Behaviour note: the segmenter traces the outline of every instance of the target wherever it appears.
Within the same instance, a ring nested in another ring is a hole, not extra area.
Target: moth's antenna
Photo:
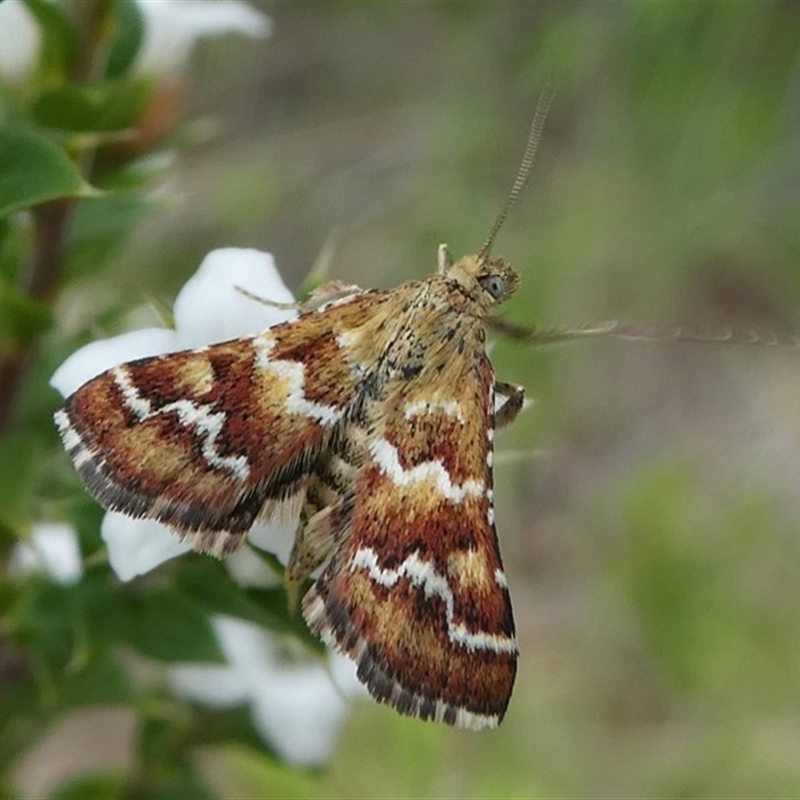
[[[546,329],[526,328],[500,318],[492,318],[489,323],[492,328],[515,339],[537,345],[546,345],[580,339],[619,339],[633,341],[672,342],[693,342],[698,343],[752,345],[796,350],[800,348],[800,336],[792,333],[780,333],[764,329],[720,327],[705,329],[677,326],[672,327],[627,325],[615,320],[610,320],[570,327],[561,327]]]
[[[553,82],[549,78],[538,100],[534,116],[532,121],[526,146],[516,177],[505,204],[497,218],[478,254],[479,261],[488,257],[495,237],[520,195],[528,180],[546,119],[554,94]]]

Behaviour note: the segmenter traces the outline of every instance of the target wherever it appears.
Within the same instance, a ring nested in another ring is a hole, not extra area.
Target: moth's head
[[[440,250],[440,271],[449,279],[458,282],[478,305],[487,310],[503,302],[513,295],[520,283],[520,276],[503,258],[491,258],[487,255],[478,254],[468,255],[452,263],[444,245]]]

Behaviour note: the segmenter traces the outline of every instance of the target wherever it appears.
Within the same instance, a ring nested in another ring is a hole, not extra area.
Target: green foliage
[[[110,191],[99,201],[81,203],[76,207],[72,220],[69,251],[66,255],[64,265],[65,277],[72,280],[97,273],[104,264],[112,263],[115,257],[124,249],[129,238],[153,209],[153,202],[139,192],[123,186],[116,191]]]
[[[117,32],[109,54],[106,69],[107,78],[116,78],[124,75],[132,67],[134,60],[140,49],[144,38],[144,24],[141,11],[136,0],[118,0],[116,7],[116,16],[115,21]]]
[[[52,321],[50,310],[47,305],[33,298],[18,286],[0,278],[0,342],[6,343],[10,342],[27,341],[42,333],[50,327]]]
[[[32,512],[32,503],[36,487],[37,470],[42,459],[44,446],[41,437],[32,432],[8,433],[0,439],[0,528],[20,530]]]
[[[205,614],[230,616],[253,622],[278,633],[287,634],[304,642],[307,647],[313,650],[323,650],[319,640],[312,636],[298,614],[287,618],[286,610],[287,604],[284,588],[245,590],[235,584],[222,566],[208,559],[193,559],[182,565],[175,577],[176,587],[187,600]]]
[[[91,133],[97,136],[133,127],[141,116],[150,98],[150,83],[145,81],[120,79],[91,85],[66,85],[41,94],[32,108],[33,118],[41,126],[60,131],[74,133]]]
[[[46,137],[32,130],[17,130],[7,128],[0,130],[0,218],[15,211],[32,207],[57,198],[89,196],[92,190],[82,178],[78,169],[65,152]]]
[[[62,783],[51,795],[51,800],[109,800],[123,797],[126,789],[122,776],[117,776],[100,773],[91,775],[85,774]]]
[[[46,0],[24,0],[25,5],[36,20],[42,39],[39,61],[39,81],[45,85],[51,82],[61,82],[68,70],[78,44],[76,33],[68,18],[67,11],[61,4],[50,3]]]
[[[167,587],[142,594],[131,594],[125,598],[121,622],[124,637],[136,648],[145,655],[166,662],[199,661],[224,661],[205,613],[193,603],[187,600],[179,590]]]
[[[58,454],[51,420],[56,398],[46,381],[61,359],[80,342],[53,328],[58,298],[86,279],[102,282],[125,244],[153,207],[148,192],[158,172],[144,166],[161,142],[136,143],[135,133],[151,104],[155,80],[132,72],[144,35],[142,14],[136,0],[59,3],[24,1],[41,35],[39,60],[24,86],[0,88],[0,433],[0,655],[0,783],[13,785],[15,765],[36,746],[38,738],[75,712],[98,706],[131,707],[140,717],[139,755],[125,772],[76,775],[50,792],[49,797],[212,797],[189,754],[199,721],[187,704],[163,696],[163,671],[170,663],[226,663],[210,621],[214,614],[236,616],[308,641],[309,635],[296,619],[289,619],[282,592],[245,593],[219,565],[188,558],[185,570],[124,587],[112,576],[98,532],[102,515]],[[78,530],[85,571],[79,582],[62,585],[43,571],[24,573],[17,563],[21,545],[37,554],[36,521],[68,518]],[[245,710],[236,710],[223,725],[207,721],[202,740],[212,744],[230,739],[259,745]],[[130,659],[140,660],[147,678],[133,679]],[[81,332],[95,323],[87,317],[77,327]],[[112,315],[129,308],[115,301]]]

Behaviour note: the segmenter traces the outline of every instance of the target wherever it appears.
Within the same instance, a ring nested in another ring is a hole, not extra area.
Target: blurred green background
[[[728,324],[784,330],[800,328],[800,6],[791,2],[306,2],[254,3],[275,21],[273,36],[262,43],[214,42],[196,52],[190,99],[196,144],[162,192],[162,213],[152,215],[117,261],[117,271],[63,301],[109,313],[137,296],[170,299],[209,249],[233,244],[271,250],[293,289],[322,258],[334,277],[368,286],[388,286],[435,270],[437,244],[447,242],[456,256],[479,248],[504,200],[520,157],[538,95],[552,70],[557,90],[530,185],[493,247],[521,271],[524,285],[506,311],[517,323],[546,326],[612,318],[634,322]],[[497,438],[498,529],[514,601],[522,651],[518,681],[506,720],[497,732],[475,734],[408,720],[367,702],[356,705],[328,772],[299,776],[242,752],[203,754],[210,777],[227,796],[500,797],[629,796],[668,797],[800,796],[800,363],[798,352],[699,345],[590,342],[540,349],[498,340],[492,354],[499,378],[524,384],[534,405]]]

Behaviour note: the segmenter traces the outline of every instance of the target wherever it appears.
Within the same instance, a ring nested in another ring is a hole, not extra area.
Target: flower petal
[[[286,566],[290,557],[299,523],[299,517],[304,497],[304,491],[276,505],[269,520],[259,520],[252,526],[247,535],[249,543],[260,550],[273,554],[282,565]],[[224,559],[226,566],[234,579],[240,586],[266,588],[280,585],[281,581],[275,571],[250,549],[242,548]]]
[[[250,548],[244,546],[225,557],[225,567],[237,585],[244,588],[253,588],[266,589],[276,587],[281,584],[280,578],[272,568]]]
[[[116,512],[106,512],[101,525],[101,535],[107,546],[110,565],[121,580],[128,581],[155,568],[165,561],[192,550],[189,545],[180,541],[176,534],[168,527],[152,520],[138,519]]]
[[[0,76],[11,83],[23,83],[34,69],[38,60],[41,46],[41,34],[34,18],[21,0],[6,0],[0,4]]]
[[[203,37],[235,33],[252,37],[267,37],[272,29],[272,20],[246,3],[233,0],[140,0],[139,5],[145,19],[145,38],[135,66],[138,71],[159,74],[178,71],[183,67],[195,42]]]
[[[340,653],[331,650],[328,655],[328,659],[331,678],[334,684],[343,695],[348,698],[369,698],[369,693],[364,684],[360,682],[357,676],[357,664],[350,658]]]
[[[294,665],[261,675],[253,689],[252,717],[254,725],[261,735],[276,751],[281,758],[291,764],[305,766],[319,766],[329,759],[337,733],[346,716],[348,705],[331,681],[323,665],[319,664]]]
[[[277,649],[267,632],[256,624],[238,618],[216,614],[211,622],[221,648],[227,659],[240,673],[244,680],[254,676],[277,660]]]
[[[230,667],[220,668],[210,665],[186,665],[170,672],[170,680],[177,691],[185,697],[207,705],[240,702],[244,693],[250,702],[253,723],[262,737],[288,763],[305,766],[319,765],[327,760],[333,747],[335,736],[346,715],[349,705],[344,693],[335,685],[325,664],[317,660],[285,659],[274,635],[252,623],[226,616],[215,616],[211,621],[221,647],[229,661]],[[209,684],[216,676],[222,682],[219,688]],[[241,691],[237,693],[230,683],[237,680]]]
[[[218,708],[244,704],[249,696],[249,688],[241,679],[239,672],[230,666],[181,664],[169,668],[167,674],[168,681],[174,692],[180,697],[200,704]]]
[[[192,348],[215,342],[257,333],[266,328],[295,317],[297,311],[275,308],[243,295],[236,287],[240,287],[265,300],[280,303],[294,303],[294,298],[281,279],[271,254],[252,249],[224,248],[209,252],[195,274],[187,281],[175,301],[174,312],[176,327],[182,347]]]
[[[133,359],[162,354],[180,349],[178,338],[175,331],[165,328],[145,328],[87,344],[68,357],[59,367],[50,379],[50,384],[65,397],[71,394],[87,381],[109,368]]]
[[[300,520],[300,514],[305,496],[304,492],[293,496],[275,506],[269,519],[256,521],[248,533],[248,541],[258,548],[274,554],[284,566],[288,563]]]
[[[80,581],[83,573],[81,558],[76,531],[71,525],[63,523],[39,523],[32,526],[30,542],[20,542],[14,548],[11,554],[9,565],[11,574],[21,577],[36,572],[44,572],[57,583],[64,585],[72,585]]]

